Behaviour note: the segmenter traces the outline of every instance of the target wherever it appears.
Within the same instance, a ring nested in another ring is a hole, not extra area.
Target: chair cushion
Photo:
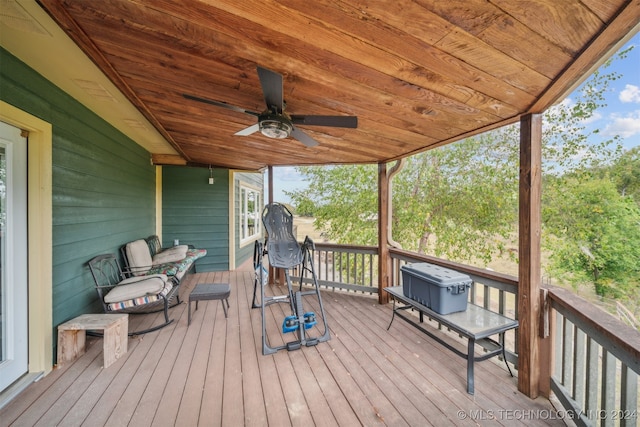
[[[125,301],[153,295],[154,296],[160,294],[168,285],[170,290],[172,285],[167,280],[167,275],[160,275],[145,276],[144,278],[136,277],[125,279],[107,293],[104,298],[106,304]]]
[[[152,264],[155,265],[179,261],[183,260],[186,256],[188,248],[188,245],[180,245],[172,247],[163,250],[155,255],[152,260]]]
[[[129,267],[132,273],[137,276],[144,275],[148,272],[152,265],[152,258],[147,243],[143,238],[129,243],[126,246],[126,255]]]
[[[186,272],[197,259],[204,257],[207,253],[207,249],[188,249],[185,258],[176,262],[155,265],[148,273],[153,273],[164,274],[168,276],[175,276],[179,280],[183,277]]]
[[[117,302],[115,303],[107,304],[107,311],[117,311],[127,309],[132,307],[145,305],[159,300],[163,297],[169,294],[173,286],[169,281],[161,293],[156,295],[150,295],[137,298],[129,300]]]

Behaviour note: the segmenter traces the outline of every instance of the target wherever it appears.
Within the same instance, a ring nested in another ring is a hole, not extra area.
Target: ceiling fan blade
[[[290,115],[293,124],[306,125],[326,126],[331,127],[353,128],[357,128],[357,123],[358,121],[356,116],[333,116],[311,115]]]
[[[249,127],[239,131],[234,134],[234,135],[243,136],[247,136],[252,134],[258,131],[259,129],[259,124],[256,124]]]
[[[257,69],[265,101],[268,109],[271,110],[274,106],[277,110],[277,113],[282,113],[283,109],[283,79],[282,75],[273,71],[258,66]]]
[[[183,94],[183,97],[187,99],[209,104],[220,107],[243,113],[250,114],[250,115],[259,116],[259,113],[254,112],[240,108],[224,102],[212,100],[191,95],[187,94]]]
[[[306,146],[308,147],[312,147],[318,145],[318,142],[299,129],[294,127],[290,135],[291,136],[301,142]]]

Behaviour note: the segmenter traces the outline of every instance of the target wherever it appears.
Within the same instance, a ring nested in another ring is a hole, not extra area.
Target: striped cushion
[[[104,298],[106,304],[109,311],[115,311],[146,304],[156,301],[167,295],[171,290],[173,286],[171,281],[168,281],[166,275],[154,275],[142,280],[138,277],[128,279],[112,289]]]

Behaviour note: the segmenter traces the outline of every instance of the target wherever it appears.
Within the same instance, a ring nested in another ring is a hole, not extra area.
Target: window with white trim
[[[240,185],[240,217],[239,226],[240,242],[242,243],[260,237],[261,233],[261,198],[260,191]]]

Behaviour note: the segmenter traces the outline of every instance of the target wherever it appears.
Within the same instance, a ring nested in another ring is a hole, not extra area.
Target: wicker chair
[[[128,335],[139,335],[157,330],[171,323],[174,319],[169,319],[168,310],[175,298],[180,303],[178,292],[179,286],[175,280],[163,274],[155,274],[151,275],[126,277],[116,257],[112,254],[103,254],[92,258],[88,263],[92,275],[95,283],[95,288],[102,304],[105,313],[121,312],[123,313],[140,314],[156,312],[163,310],[165,319],[164,323],[145,330],[131,333]]]

